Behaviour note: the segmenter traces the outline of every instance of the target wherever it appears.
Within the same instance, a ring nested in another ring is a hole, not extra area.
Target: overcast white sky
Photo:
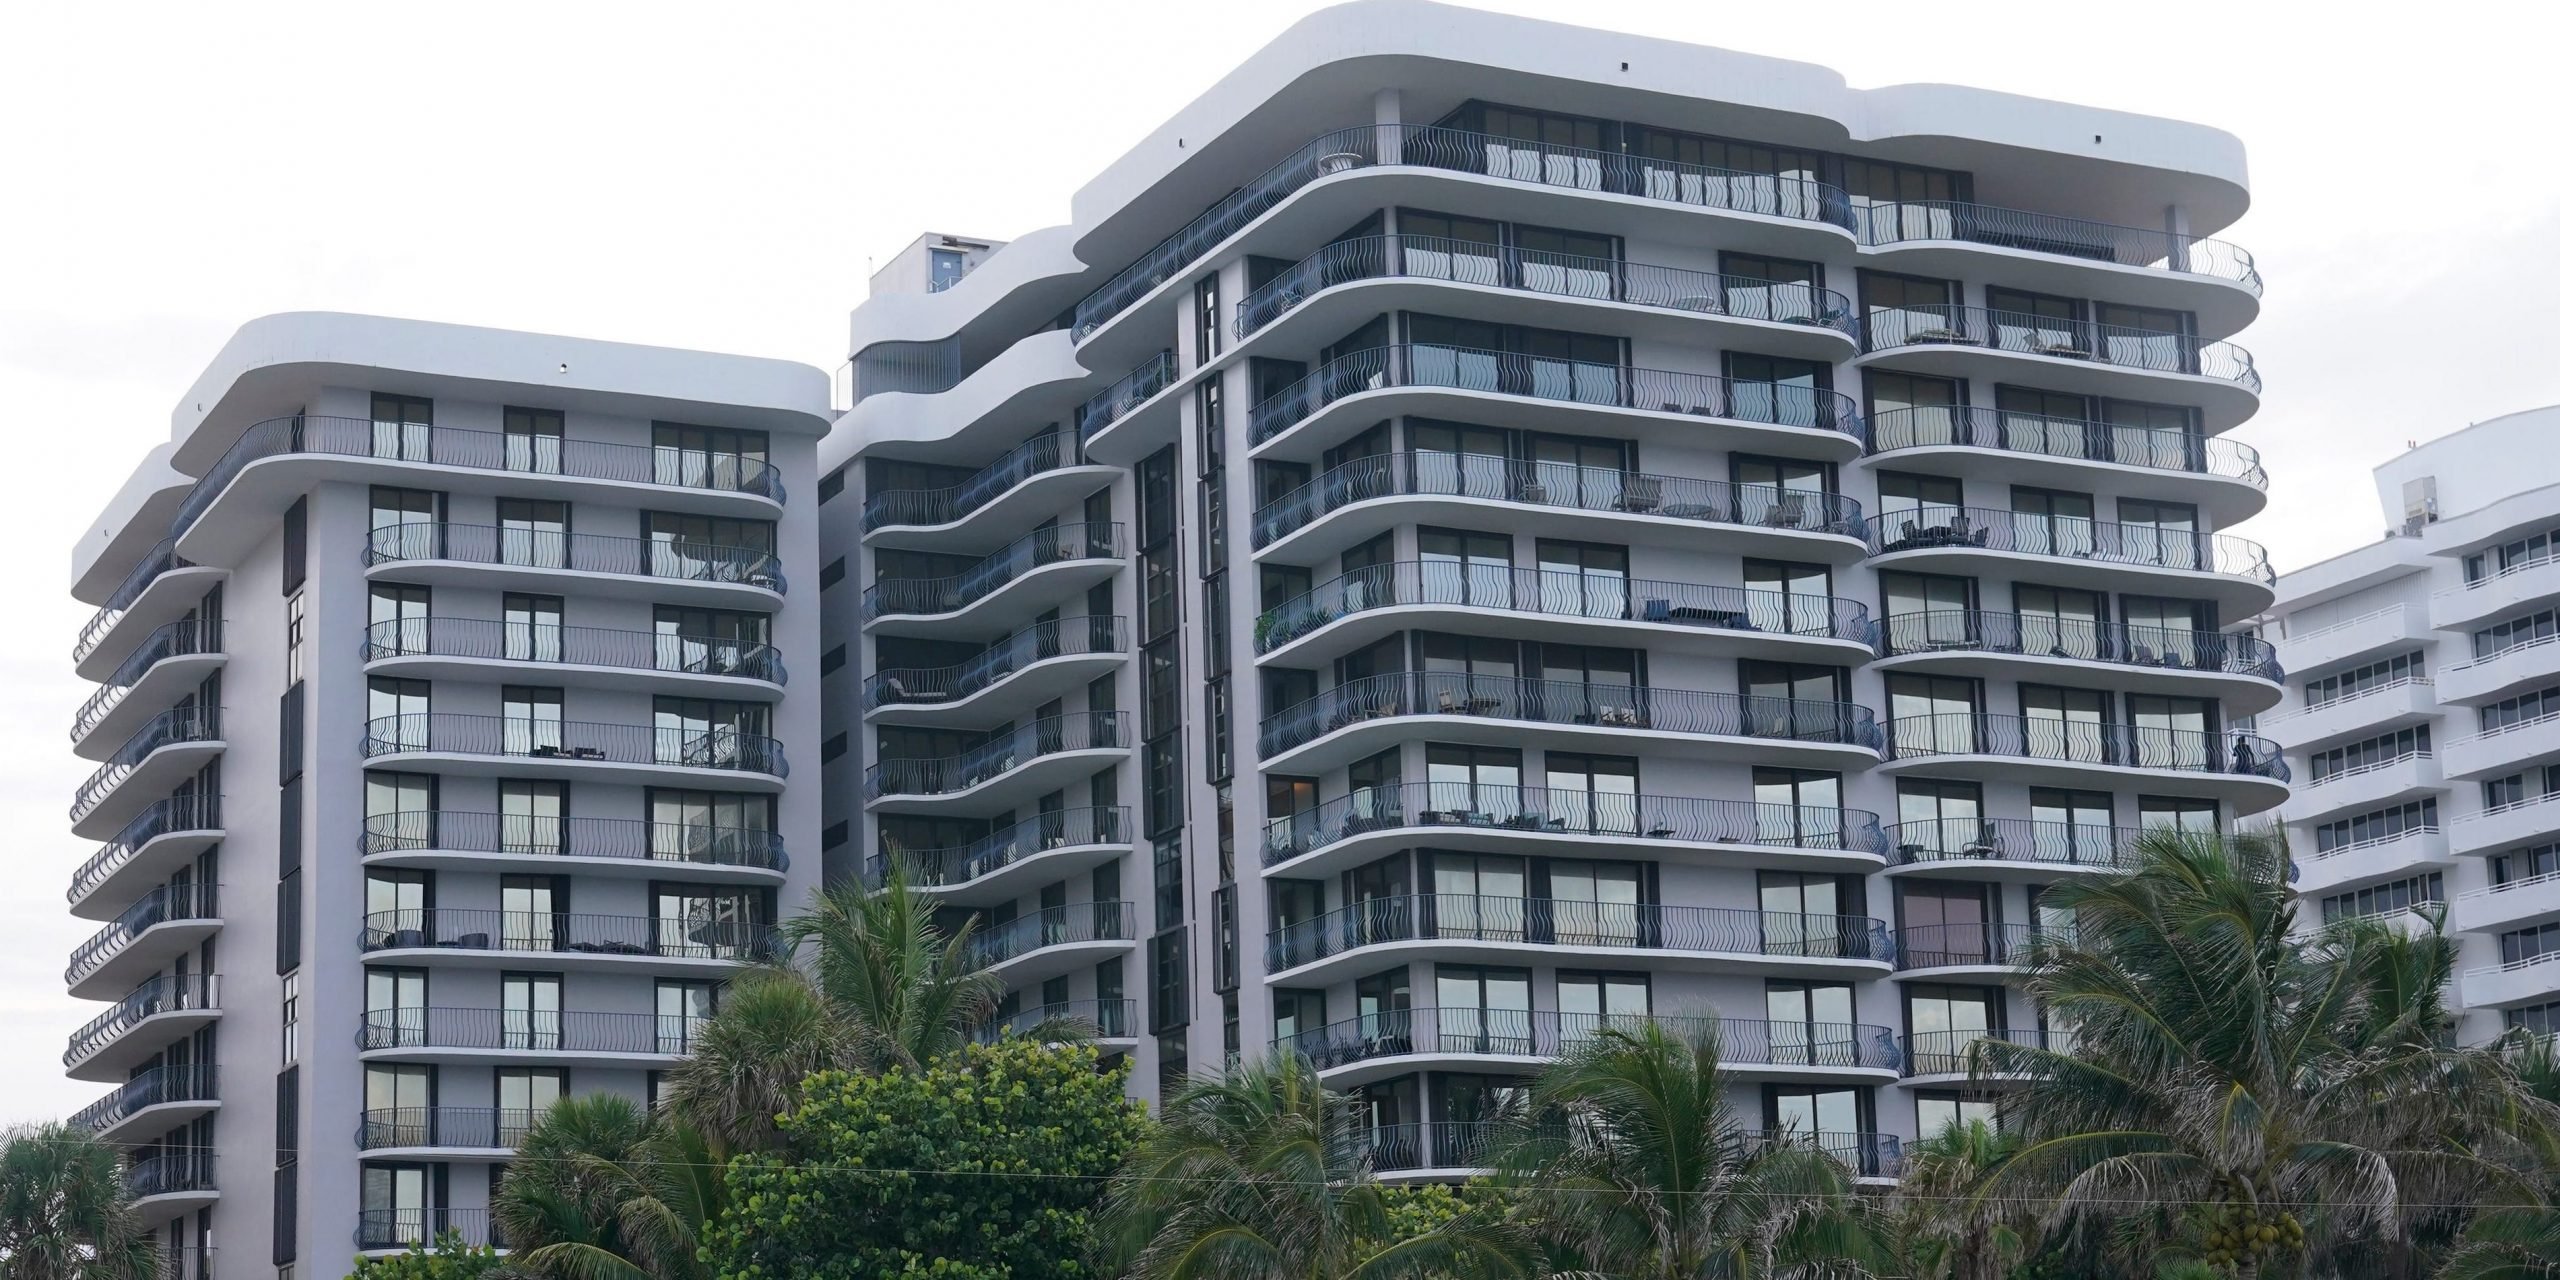
[[[21,833],[0,855],[0,1123],[69,1113],[102,1090],[59,1077],[63,1036],[96,1011],[61,994],[64,955],[94,927],[63,912],[67,873],[92,850],[66,833],[65,806],[89,766],[67,753],[65,731],[82,696],[67,653],[90,609],[64,594],[70,543],[148,446],[166,437],[170,405],[234,326],[265,312],[322,307],[785,357],[834,368],[868,268],[924,229],[1003,238],[1064,220],[1070,191],[1314,3],[1134,0],[956,5],[718,3],[231,4],[20,4],[0,25],[0,391],[17,416],[0,469],[0,580],[17,603],[0,635],[0,829]],[[2242,336],[2268,381],[2264,412],[2235,436],[2258,446],[2275,481],[2272,511],[2241,531],[2270,545],[2282,571],[2379,533],[2369,471],[2408,441],[2560,397],[2546,298],[2560,295],[2560,167],[2548,162],[2549,54],[2525,6],[2261,6],[1976,8],[1860,3],[1508,0],[1488,7],[1828,64],[1859,85],[1945,81],[2197,120],[2236,132],[2249,147],[2256,207],[2224,236],[2252,250],[2268,283],[2265,318]],[[2551,453],[2516,464],[2560,471]]]

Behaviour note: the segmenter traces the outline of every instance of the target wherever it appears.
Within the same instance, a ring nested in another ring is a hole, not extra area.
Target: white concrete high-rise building
[[[2378,541],[2288,573],[2261,632],[2282,649],[2289,669],[2284,706],[2260,723],[2291,752],[2296,789],[2283,814],[2309,922],[2440,905],[2460,940],[2465,968],[2455,995],[2468,1012],[2465,1033],[2482,1039],[2509,1027],[2560,1032],[2560,825],[2560,487],[2547,442],[2560,426],[2560,408],[2538,408],[2475,424],[2413,448],[2374,470],[2385,535]]]
[[[132,1150],[129,1177],[176,1277],[340,1277],[355,1252],[392,1250],[450,1228],[485,1242],[489,1194],[530,1116],[562,1092],[615,1091],[643,1100],[686,1048],[726,972],[769,950],[773,922],[820,884],[817,793],[789,767],[817,739],[814,448],[830,423],[824,372],[784,362],[351,315],[287,313],[245,324],[177,403],[171,429],[73,551],[74,595],[101,608],[73,647],[78,671],[99,686],[72,724],[73,749],[98,767],[72,800],[72,830],[97,848],[70,879],[70,910],[100,926],[68,959],[68,987],[105,1010],[69,1038],[65,1070],[105,1092],[76,1122]]]
[[[1089,1017],[1146,1091],[1235,1054],[1302,1052],[1368,1108],[1379,1166],[1398,1177],[1463,1175],[1489,1101],[1597,1026],[1715,1021],[1758,1123],[1817,1135],[1872,1177],[1891,1176],[1901,1140],[1966,1110],[1964,1045],[2043,1034],[2010,961],[2036,930],[2069,927],[2038,906],[2043,887],[2112,862],[2141,826],[2225,827],[2286,800],[2285,750],[2243,727],[2281,696],[2276,653],[2235,626],[2275,600],[2263,551],[2227,531],[2264,507],[2266,476],[2234,431],[2258,408],[2259,374],[2233,338],[2260,308],[2251,257],[2218,237],[2249,205],[2240,143],[2199,125],[1940,85],[1856,89],[1811,65],[1404,0],[1366,0],[1296,24],[1074,193],[1071,222],[1001,243],[928,234],[885,267],[854,316],[844,415],[821,447],[824,843],[830,865],[907,860],[1009,982],[1008,1018]]]

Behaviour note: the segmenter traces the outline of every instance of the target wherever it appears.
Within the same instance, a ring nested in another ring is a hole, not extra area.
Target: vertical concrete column
[[[2167,264],[2170,269],[2182,272],[2191,271],[2188,248],[2191,237],[2188,213],[2183,205],[2172,204],[2165,208],[2165,226],[2169,241]]]
[[[1374,122],[1377,126],[1377,163],[1390,165],[1402,163],[1402,147],[1403,137],[1400,88],[1382,88],[1374,95]]]

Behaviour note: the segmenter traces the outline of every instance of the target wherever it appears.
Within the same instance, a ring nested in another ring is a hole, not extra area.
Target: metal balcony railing
[[[681,866],[720,866],[782,871],[790,866],[782,834],[765,828],[692,823],[443,810],[414,810],[367,816],[359,844],[362,855],[425,850],[519,855],[529,857],[576,857],[642,860]]]
[[[1436,671],[1414,671],[1377,675],[1340,683],[1311,699],[1273,713],[1262,721],[1258,750],[1267,759],[1364,720],[1413,715],[1464,716],[1522,722],[1638,730],[1657,735],[1713,735],[1876,748],[1882,744],[1872,712],[1855,704],[1763,697],[1716,692]]]
[[[2036,1048],[2059,1047],[2060,1037],[2052,1037],[2042,1028],[1991,1028],[1913,1032],[1906,1036],[1906,1075],[1972,1073],[1981,1055],[1973,1048],[1977,1043],[1996,1042]]]
[[[904,615],[934,615],[954,612],[1038,568],[1070,561],[1119,559],[1125,552],[1125,526],[1116,523],[1066,524],[1039,529],[977,562],[959,575],[930,579],[881,578],[863,593],[863,618],[869,620]]]
[[[583,665],[680,674],[726,676],[784,685],[789,677],[772,644],[735,638],[453,617],[419,617],[382,621],[367,627],[362,652],[365,661],[404,657],[430,656],[546,664]]]
[[[1089,615],[1085,617],[1037,622],[993,643],[964,662],[937,668],[885,668],[864,680],[865,706],[875,709],[890,706],[927,706],[964,699],[993,686],[1032,663],[1060,657],[1126,652],[1126,619],[1112,615]]]
[[[522,527],[435,523],[406,523],[378,527],[368,534],[367,565],[438,560],[526,568],[755,586],[780,594],[788,592],[778,556],[768,549],[710,544],[666,537],[626,537]]]
[[[1249,443],[1260,446],[1334,402],[1363,392],[1392,388],[1437,388],[1603,407],[1649,410],[1846,434],[1862,441],[1866,432],[1853,399],[1841,393],[1806,384],[1741,379],[1443,345],[1409,344],[1377,347],[1340,355],[1252,407],[1248,415]]]
[[[1001,964],[1047,947],[1080,943],[1131,940],[1134,936],[1134,914],[1130,903],[1104,900],[1044,908],[1003,923],[981,928],[971,936],[968,950],[973,964],[980,967]]]
[[[1884,827],[1883,837],[1897,863],[1907,865],[1946,861],[1981,860],[2127,870],[2139,861],[2134,844],[2146,833],[2143,828],[2006,818],[1912,820]]]
[[[434,1006],[368,1010],[359,1029],[358,1048],[367,1051],[455,1049],[459,1050],[666,1055],[689,1054],[709,1018],[697,1015],[505,1008]]]
[[[444,1147],[483,1149],[512,1149],[545,1113],[539,1109],[481,1107],[430,1106],[368,1109],[362,1113],[355,1137],[359,1151],[393,1148]]]
[[[2068,460],[2097,462],[2234,479],[2263,490],[2269,481],[2257,451],[2244,443],[2177,429],[2097,422],[2001,410],[1989,405],[1914,406],[1872,411],[1867,416],[1869,453],[1878,454],[1913,448],[1948,446],[1981,448]]]
[[[1501,1129],[1498,1122],[1479,1120],[1440,1120],[1368,1126],[1358,1137],[1362,1156],[1373,1171],[1472,1170],[1485,1168],[1491,1159],[1491,1143]]]
[[[871,343],[852,356],[840,371],[843,387],[835,402],[847,409],[872,396],[886,393],[937,394],[955,387],[971,370],[964,365],[962,348],[957,335],[928,340],[889,340]]]
[[[1079,447],[1178,380],[1179,364],[1174,352],[1167,348],[1136,367],[1079,407],[1075,418]]]
[[[366,757],[415,752],[713,769],[787,777],[789,767],[778,739],[725,726],[683,728],[451,713],[410,713],[376,718],[368,723],[360,752]]]
[[[1855,342],[1859,334],[1851,302],[1842,294],[1812,285],[1629,262],[1613,258],[1548,252],[1460,239],[1405,234],[1361,237],[1331,242],[1245,297],[1237,304],[1233,330],[1239,338],[1249,336],[1323,290],[1355,281],[1394,278],[1431,280],[1735,318],[1827,328]]]
[[[1274,973],[1381,944],[1437,940],[1553,946],[1580,949],[1612,949],[1891,962],[1895,945],[1885,921],[1861,916],[1813,915],[1730,908],[1469,895],[1420,894],[1370,898],[1270,932],[1266,939],[1266,965]]]
[[[2024,963],[2038,944],[2068,942],[2071,935],[2067,929],[2041,929],[2027,922],[1972,922],[1902,926],[1897,932],[1900,970],[1913,970],[1950,966],[2008,966]]]
[[[1039,758],[1074,751],[1125,748],[1121,713],[1114,711],[1065,714],[1032,721],[957,755],[937,758],[895,758],[880,760],[865,771],[866,796],[875,799],[892,795],[939,796],[964,791]]]
[[[1879,650],[1886,657],[1942,652],[1997,653],[2059,658],[2124,666],[2239,674],[2281,683],[2285,676],[2273,645],[2256,636],[2043,615],[1969,610],[1933,610],[1889,616],[1879,624]]]
[[[217,885],[204,883],[161,885],[138,898],[113,920],[71,951],[63,978],[66,984],[77,983],[120,954],[146,931],[162,923],[219,919]]]
[[[1631,578],[1602,572],[1547,570],[1445,560],[1391,562],[1348,572],[1265,612],[1256,622],[1256,652],[1265,655],[1336,620],[1369,610],[1416,605],[1454,606],[1473,611],[1658,624],[1872,643],[1873,627],[1864,604],[1832,596]]]
[[[213,830],[221,828],[220,799],[218,793],[168,798],[151,805],[133,819],[75,871],[65,897],[70,901],[78,902],[107,881],[153,839],[176,832]]]
[[[361,950],[420,949],[578,954],[724,961],[745,963],[768,959],[778,952],[774,926],[750,921],[491,909],[430,907],[376,911],[365,916],[359,938]]]
[[[214,1101],[218,1099],[218,1068],[209,1062],[158,1065],[132,1077],[104,1097],[75,1114],[67,1124],[73,1129],[94,1133],[117,1124],[148,1108],[165,1104]]]
[[[198,973],[183,976],[161,975],[148,979],[70,1036],[62,1061],[66,1070],[95,1055],[147,1019],[169,1012],[218,1009],[218,975]]]
[[[958,484],[938,489],[877,491],[865,496],[864,532],[895,526],[932,526],[950,524],[968,516],[1033,477],[1083,462],[1074,437],[1049,431],[1029,439]]]
[[[1897,1135],[1867,1132],[1826,1132],[1789,1129],[1755,1129],[1740,1131],[1746,1149],[1757,1150],[1791,1144],[1819,1151],[1845,1167],[1854,1177],[1876,1179],[1899,1178],[1903,1165],[1902,1141]]]
[[[1863,202],[1855,211],[1860,244],[1873,248],[1928,241],[1964,242],[2229,281],[2257,296],[2263,289],[2251,254],[2224,241],[2071,217],[1954,201]]]
[[[504,1248],[507,1243],[494,1216],[486,1209],[409,1207],[405,1208],[369,1208],[360,1210],[354,1238],[357,1249],[379,1251],[432,1245],[451,1232],[466,1246]]]
[[[2271,586],[2276,579],[2263,546],[2237,537],[2155,525],[2120,524],[2076,517],[2047,516],[1996,509],[1931,504],[1878,513],[1870,519],[1870,551],[1875,554],[1934,548],[1971,548],[2123,565],[2233,575]]]
[[[2052,762],[2250,776],[2288,783],[2293,779],[2280,746],[2255,735],[2066,719],[2059,716],[2022,716],[1965,712],[1947,712],[1895,718],[1885,724],[1886,759],[1901,760],[1953,754],[1977,754],[2039,759]]]
[[[125,1169],[125,1181],[128,1194],[135,1199],[166,1195],[215,1191],[216,1151],[212,1148],[159,1148],[131,1163]]]
[[[866,869],[871,883],[880,883],[893,859],[904,859],[913,885],[930,888],[962,885],[1048,850],[1081,846],[1128,844],[1133,836],[1129,809],[1121,805],[1049,811],[1005,826],[970,844],[923,849],[896,849],[870,857]]]
[[[196,567],[193,563],[176,554],[174,538],[164,540],[145,553],[111,592],[107,600],[83,627],[75,643],[72,660],[76,665],[94,652],[148,587],[163,574],[177,568]]]
[[[1412,452],[1375,455],[1346,462],[1260,508],[1253,517],[1253,546],[1262,549],[1334,511],[1365,502],[1407,496],[1454,497],[1542,508],[1628,514],[1722,525],[1828,533],[1864,540],[1868,533],[1859,502],[1845,495],[1673,476],[1479,454]]]
[[[1867,353],[1917,347],[1973,347],[1993,351],[2068,359],[2142,371],[2183,374],[2229,381],[2254,392],[2263,390],[2252,354],[2229,342],[2201,342],[2191,334],[2126,327],[2012,311],[1952,305],[1922,304],[1869,308],[1860,321]]]
[[[1419,1007],[1360,1016],[1275,1041],[1274,1049],[1299,1053],[1324,1069],[1404,1055],[1477,1055],[1553,1059],[1606,1027],[1633,1031],[1652,1023],[1683,1039],[1710,1031],[1718,1033],[1724,1063],[1775,1067],[1858,1068],[1899,1072],[1903,1056],[1889,1028],[1861,1024],[1743,1020],[1701,1015],[1566,1013],[1544,1010]]]
[[[184,707],[162,713],[145,723],[83,782],[68,813],[75,825],[87,816],[151,754],[172,745],[219,740],[220,736],[218,708]]]
[[[1305,811],[1270,820],[1263,836],[1263,865],[1269,868],[1367,832],[1463,828],[1496,829],[1538,834],[1748,845],[1883,855],[1887,848],[1877,815],[1870,811],[1611,792],[1453,783],[1413,782],[1359,789]]]
[[[220,652],[222,647],[220,619],[189,618],[164,625],[153,632],[109,675],[76,712],[70,736],[74,743],[86,737],[110,712],[114,710],[153,667],[172,658]]]
[[[1061,1001],[1025,1008],[1009,1016],[999,1017],[972,1033],[979,1042],[990,1042],[1008,1034],[1027,1034],[1049,1025],[1065,1025],[1098,1038],[1126,1038],[1138,1035],[1139,1023],[1136,1000],[1121,998]]]

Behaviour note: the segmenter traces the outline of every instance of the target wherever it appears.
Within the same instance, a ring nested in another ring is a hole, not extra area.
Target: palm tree
[[[510,1266],[552,1280],[707,1280],[709,1270],[697,1259],[701,1231],[718,1216],[723,1200],[723,1167],[697,1131],[617,1095],[593,1094],[561,1099],[526,1132],[493,1205],[494,1216],[512,1251]]]
[[[1371,1170],[1358,1111],[1348,1099],[1324,1090],[1311,1063],[1294,1054],[1235,1067],[1221,1077],[1196,1078],[1164,1101],[1160,1120],[1114,1178],[1097,1234],[1108,1270],[1129,1280],[1385,1280],[1398,1277],[1524,1276],[1532,1274],[1515,1232],[1490,1217],[1468,1213],[1400,1239],[1390,1224],[1389,1197]]]
[[[2454,1020],[2437,992],[2453,970],[2453,943],[2438,932],[2360,921],[2297,937],[2295,897],[2284,884],[2288,857],[2280,835],[2213,836],[2160,830],[2141,837],[2135,871],[2056,886],[2046,900],[2072,913],[2074,931],[2043,940],[2030,958],[2027,987],[2056,1027],[2069,1033],[2070,1051],[1988,1040],[1977,1049],[1991,1069],[2026,1076],[2003,1113],[2022,1141],[2015,1156],[1990,1172],[1979,1195],[2052,1195],[2063,1224],[2107,1223],[2119,1238],[2137,1230],[2155,1247],[2166,1233],[2242,1277],[2306,1266],[2374,1277],[2416,1272],[2424,1236],[2411,1217],[2424,1206],[2461,1203],[2517,1179],[2509,1134],[2519,1118],[2548,1121],[2497,1053],[2453,1048]]]
[[[119,1152],[87,1134],[57,1123],[11,1132],[0,1146],[0,1272],[14,1280],[148,1280],[160,1273],[160,1258],[151,1236],[133,1212]]]
[[[1636,1029],[1602,1028],[1537,1077],[1500,1123],[1493,1147],[1500,1181],[1516,1187],[1541,1235],[1574,1275],[1623,1280],[1697,1280],[1702,1277],[1865,1275],[1891,1269],[1889,1250],[1854,1199],[1852,1175],[1840,1162],[1811,1145],[1746,1129],[1728,1104],[1737,1083],[1721,1068],[1719,1035],[1711,1025],[1684,1039],[1653,1022]]]
[[[1893,1202],[1900,1236],[1915,1276],[1934,1280],[2001,1280],[2036,1242],[2037,1232],[2032,1217],[2008,1202],[1975,1199],[1976,1188],[2016,1150],[2016,1139],[1979,1120],[1949,1125],[1937,1134],[1925,1135],[1907,1151]]]
[[[893,859],[876,889],[847,883],[818,895],[809,912],[783,924],[782,935],[795,954],[806,949],[816,986],[842,1025],[854,1069],[875,1071],[894,1066],[916,1066],[966,1043],[970,1032],[991,1018],[1003,993],[1002,981],[976,964],[968,924],[947,932],[936,923],[931,899],[911,887],[903,863]]]
[[[796,1107],[801,1081],[819,1071],[844,1067],[852,1058],[850,1038],[831,1007],[798,969],[786,967],[748,969],[732,979],[723,994],[720,1009],[693,1037],[691,1055],[670,1074],[664,1099],[669,1111],[699,1131],[720,1155],[777,1149],[782,1141],[775,1117]]]

